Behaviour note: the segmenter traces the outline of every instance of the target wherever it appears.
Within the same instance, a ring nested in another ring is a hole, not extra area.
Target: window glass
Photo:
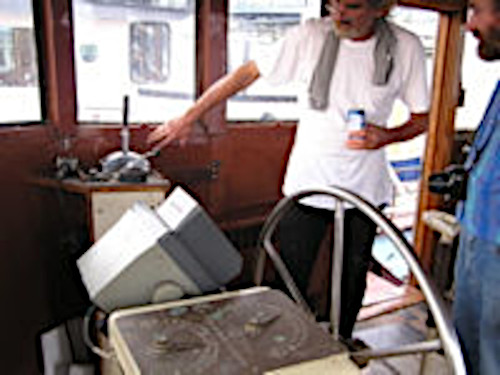
[[[400,6],[396,6],[391,12],[389,19],[396,24],[416,34],[420,39],[423,45],[426,57],[426,61],[427,79],[429,90],[431,90],[432,86],[436,41],[438,29],[439,16],[438,12]],[[392,116],[389,122],[390,126],[405,122],[409,116],[408,112],[401,102],[396,102]]]
[[[391,12],[389,19],[398,25],[416,34],[420,39],[423,45],[426,57],[427,72],[427,76],[429,87],[430,89],[432,82],[435,53],[439,19],[439,13],[434,11],[414,8],[401,6],[396,6]]]
[[[41,111],[40,92],[38,74],[38,61],[35,38],[32,5],[31,0],[0,1],[0,101],[2,109],[0,113],[0,124],[34,122],[41,122]]]
[[[385,212],[399,229],[405,229],[413,227],[418,207],[420,181],[422,170],[424,153],[426,145],[426,135],[423,134],[409,141],[394,143],[385,148],[389,162],[388,167],[394,186],[394,199]],[[426,59],[427,77],[429,96],[432,95],[432,83],[439,18],[438,12],[407,7],[397,6],[391,11],[390,20],[419,36],[424,48]],[[407,276],[407,268],[400,254],[396,254],[392,251],[383,250],[384,254],[380,252],[374,256],[393,272],[400,273],[402,280]],[[400,125],[408,120],[410,114],[402,102],[396,101],[388,124],[389,128]],[[411,243],[412,239],[410,234],[407,238]]]
[[[76,78],[77,84],[77,117],[80,122],[117,123],[122,122],[123,100],[124,95],[129,95],[129,121],[137,123],[148,122],[161,122],[168,118],[180,115],[194,101],[195,87],[195,15],[194,0],[73,0]]]
[[[231,0],[229,4],[228,37],[228,71],[232,71],[245,62],[254,59],[262,61],[268,58],[276,47],[276,42],[283,37],[288,28],[299,24],[309,18],[318,17],[321,9],[321,0],[270,0],[266,1],[252,0]],[[267,84],[263,79],[260,79],[251,86],[228,101],[227,116],[228,120],[259,120],[296,119],[296,96],[293,92],[293,88],[284,86],[274,87]]]
[[[427,83],[428,81],[429,96],[431,96],[433,74],[437,36],[439,21],[439,13],[434,11],[401,6],[396,6],[391,12],[389,17],[392,22],[416,34],[420,39],[423,45],[426,57]],[[391,144],[386,149],[389,159],[393,161],[408,160],[418,160],[421,164],[426,144],[426,136],[424,134],[408,141]],[[402,102],[396,100],[388,126],[391,127],[398,126],[405,122],[409,119],[409,112]],[[418,184],[419,179],[415,179],[413,183]]]
[[[11,73],[14,69],[13,48],[13,35],[14,31],[12,28],[8,28],[2,27],[0,30],[0,73],[5,74]],[[8,76],[4,79],[8,82]]]
[[[140,22],[131,24],[130,59],[131,59],[130,70],[131,80],[136,83],[161,83],[167,81],[169,70],[169,49],[170,43],[169,36],[170,32],[169,25],[165,23],[159,23]]]
[[[466,32],[464,49],[462,61],[462,86],[465,93],[463,106],[458,108],[455,119],[455,125],[456,129],[465,130],[472,130],[477,128],[483,116],[499,77],[500,67],[500,61],[491,61],[487,62],[479,58],[477,53],[478,41],[470,32]]]
[[[275,49],[278,41],[289,27],[299,24],[308,18],[319,16],[321,1],[301,0],[276,0],[263,3],[259,1],[245,0],[230,0],[228,71],[233,70],[246,61],[253,59],[264,61]],[[293,87],[272,87],[266,84],[264,80],[258,80],[255,84],[230,100],[228,104],[227,119],[234,120],[298,119],[295,106],[296,97],[293,93]],[[428,81],[431,82],[434,57],[435,41],[438,22],[438,13],[412,8],[398,6],[391,11],[390,19],[396,23],[416,33],[422,40],[426,53],[427,61]],[[397,103],[394,114],[391,119],[391,124],[403,121],[408,115],[401,103]]]

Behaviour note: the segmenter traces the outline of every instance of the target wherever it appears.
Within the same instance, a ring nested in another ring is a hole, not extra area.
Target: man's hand
[[[156,128],[153,132],[149,134],[148,139],[148,143],[152,144],[155,149],[160,149],[177,140],[181,146],[186,144],[192,129],[194,122],[190,122],[184,117],[179,117],[168,121],[161,125],[156,127]]]
[[[390,130],[385,128],[380,127],[372,124],[367,124],[364,129],[349,132],[349,137],[346,142],[346,146],[351,149],[378,149],[390,143]]]
[[[429,117],[428,113],[411,113],[410,119],[404,124],[398,127],[388,129],[370,123],[366,125],[365,129],[357,131],[351,131],[349,134],[349,138],[346,142],[346,146],[351,149],[378,149],[392,143],[404,141],[411,139],[421,134],[427,130]]]
[[[169,121],[155,129],[148,137],[148,142],[155,145],[153,147],[158,150],[167,145],[177,141],[182,145],[186,144],[195,122],[202,117],[205,113],[216,105],[226,100],[233,95],[249,86],[260,77],[260,73],[257,66],[254,61],[248,61],[231,73],[227,74],[211,85],[185,113],[183,116]]]

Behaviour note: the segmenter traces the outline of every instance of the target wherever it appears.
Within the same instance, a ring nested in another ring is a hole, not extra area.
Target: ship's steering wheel
[[[261,251],[255,273],[255,282],[259,286],[263,279],[266,254],[270,257],[279,274],[283,279],[290,293],[297,303],[308,312],[312,314],[283,261],[274,247],[271,238],[279,222],[287,211],[293,206],[294,202],[313,195],[326,195],[336,199],[334,226],[335,233],[333,250],[335,254],[332,266],[332,283],[331,328],[334,339],[339,340],[338,332],[340,317],[340,282],[342,275],[343,232],[345,203],[358,209],[373,221],[388,237],[405,260],[408,265],[424,296],[430,311],[435,321],[438,334],[438,338],[413,344],[380,350],[365,350],[361,352],[352,353],[352,355],[369,359],[400,355],[431,352],[443,349],[448,360],[453,369],[455,374],[467,374],[459,342],[448,311],[432,281],[426,275],[422,269],[412,247],[402,234],[382,212],[371,204],[355,194],[345,189],[333,186],[305,190],[281,199],[269,215],[262,228],[259,239],[259,244]]]

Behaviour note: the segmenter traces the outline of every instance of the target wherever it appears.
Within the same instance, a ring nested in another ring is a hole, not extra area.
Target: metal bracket
[[[209,179],[211,180],[215,180],[219,178],[219,173],[221,165],[221,161],[219,160],[214,160],[210,162],[208,166],[209,174]]]

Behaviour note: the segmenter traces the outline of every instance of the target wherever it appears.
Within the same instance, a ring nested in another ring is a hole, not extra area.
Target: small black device
[[[462,165],[454,164],[445,168],[443,172],[433,174],[430,176],[428,181],[429,191],[435,193],[444,195],[448,197],[448,199],[452,201],[465,200],[466,196],[468,173]]]

